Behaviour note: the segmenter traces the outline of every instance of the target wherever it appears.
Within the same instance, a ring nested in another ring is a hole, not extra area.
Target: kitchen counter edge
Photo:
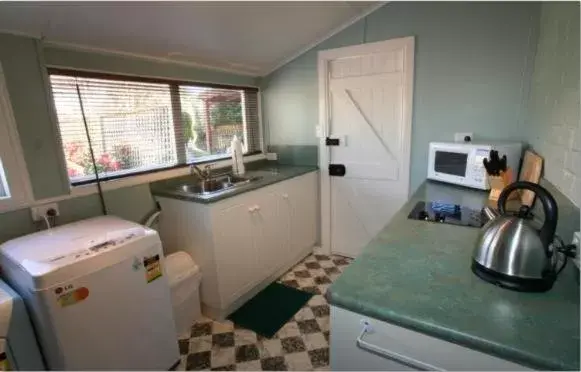
[[[151,191],[154,196],[166,197],[202,204],[211,204],[239,195],[252,191],[308,173],[314,172],[320,169],[316,166],[301,166],[277,164],[275,165],[267,165],[247,171],[244,175],[250,177],[261,176],[261,179],[252,183],[225,193],[205,198],[196,196],[183,192],[178,191],[170,186],[164,187],[162,186],[152,187]],[[174,179],[171,183],[177,183]],[[271,171],[276,168],[276,172]]]

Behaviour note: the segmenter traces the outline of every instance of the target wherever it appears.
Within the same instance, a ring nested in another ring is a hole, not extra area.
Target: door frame
[[[403,177],[407,187],[406,197],[409,198],[410,171],[411,157],[411,135],[413,104],[415,37],[411,36],[376,42],[356,45],[322,51],[318,51],[318,77],[319,99],[319,125],[317,129],[317,134],[319,138],[320,199],[321,205],[321,249],[328,254],[332,253],[331,248],[331,188],[330,177],[328,173],[328,166],[330,158],[330,150],[325,143],[325,139],[329,134],[330,111],[328,106],[329,100],[328,88],[329,76],[328,65],[330,60],[345,56],[376,53],[400,49],[404,50],[404,66],[405,74],[403,87],[404,91],[402,113],[404,126],[402,138],[403,140],[404,158],[402,162]]]

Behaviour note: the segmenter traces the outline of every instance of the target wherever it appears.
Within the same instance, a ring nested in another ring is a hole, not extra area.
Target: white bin
[[[181,251],[166,256],[166,270],[169,282],[176,329],[178,336],[189,335],[191,327],[195,321],[201,317],[200,297],[199,293],[201,278],[201,272],[189,254]]]

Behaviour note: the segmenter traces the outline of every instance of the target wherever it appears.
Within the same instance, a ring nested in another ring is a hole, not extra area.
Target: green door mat
[[[275,282],[271,284],[247,302],[241,307],[229,316],[228,319],[240,326],[251,330],[265,337],[270,338],[297,312],[309,301],[313,294],[309,293],[293,288]]]

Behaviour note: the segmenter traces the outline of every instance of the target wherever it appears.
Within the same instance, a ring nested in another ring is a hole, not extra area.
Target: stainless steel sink
[[[227,184],[211,180],[209,181],[202,181],[198,183],[194,184],[186,184],[179,186],[179,189],[184,192],[195,194],[205,194],[220,191],[228,187]]]
[[[223,175],[221,176],[217,176],[209,180],[197,181],[193,183],[189,183],[178,186],[179,191],[200,196],[208,196],[220,193],[229,190],[235,189],[259,180],[263,177],[244,177],[232,175]]]

